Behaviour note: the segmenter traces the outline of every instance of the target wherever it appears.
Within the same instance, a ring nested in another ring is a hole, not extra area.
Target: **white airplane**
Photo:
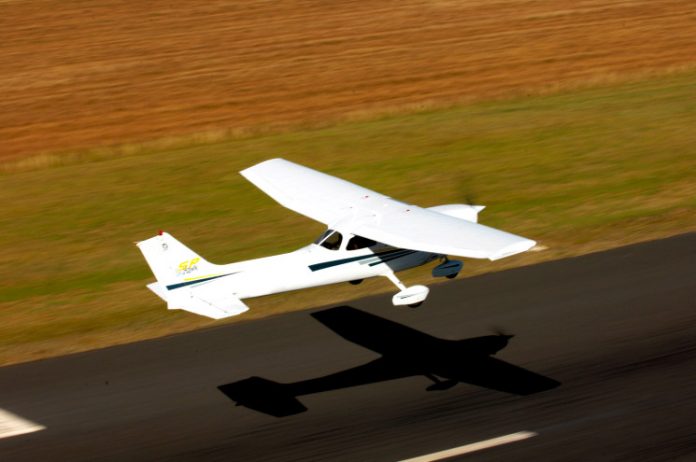
[[[485,206],[454,204],[426,208],[404,203],[346,181],[282,159],[271,159],[239,172],[248,180],[285,207],[327,225],[328,229],[312,244],[290,253],[223,265],[211,264],[165,232],[137,244],[158,281],[146,286],[165,301],[169,309],[181,309],[215,319],[238,315],[248,310],[242,299],[343,282],[358,284],[368,277],[384,276],[394,283],[400,291],[391,298],[395,306],[418,306],[428,297],[429,289],[421,284],[406,287],[394,274],[438,259],[440,263],[431,271],[434,277],[454,278],[462,268],[462,261],[450,260],[449,256],[496,260],[526,251],[536,245],[535,241],[476,223],[478,214]]]

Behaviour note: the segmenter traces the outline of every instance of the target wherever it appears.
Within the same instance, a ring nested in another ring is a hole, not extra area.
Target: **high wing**
[[[248,180],[285,207],[329,226],[396,247],[455,256],[495,260],[528,250],[535,245],[535,241],[489,227],[420,207],[404,203],[349,182],[282,159],[271,159],[239,172]]]
[[[345,218],[352,215],[356,207],[367,198],[389,200],[388,197],[346,181],[291,162],[283,159],[271,159],[246,169],[240,172],[244,177],[283,206],[317,221],[330,226]]]
[[[459,381],[486,388],[519,395],[528,395],[545,391],[558,387],[561,383],[550,378],[492,357],[487,357],[482,360],[468,365],[468,367],[459,367],[452,377]]]
[[[347,306],[340,306],[312,313],[311,316],[345,339],[370,350],[385,356],[401,356],[406,357],[419,354],[419,351],[438,340],[431,336],[396,322]]]

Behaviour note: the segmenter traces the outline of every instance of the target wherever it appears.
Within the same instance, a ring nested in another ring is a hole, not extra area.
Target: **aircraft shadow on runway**
[[[379,358],[365,364],[324,376],[291,383],[280,383],[260,377],[251,377],[237,382],[221,385],[217,388],[238,405],[277,417],[283,417],[303,412],[308,409],[296,398],[300,396],[418,375],[426,377],[433,382],[425,390],[432,391],[446,390],[461,382],[518,395],[527,395],[548,390],[560,386],[559,382],[492,357],[496,353],[506,347],[512,335],[492,335],[460,340],[447,340],[437,338],[411,328],[348,306],[342,306],[313,313],[313,317],[345,339],[380,354]]]

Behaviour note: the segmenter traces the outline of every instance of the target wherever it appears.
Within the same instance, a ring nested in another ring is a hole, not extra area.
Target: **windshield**
[[[342,236],[339,232],[329,229],[320,236],[314,243],[326,248],[330,250],[339,250],[342,240]]]
[[[328,229],[320,235],[313,243],[319,245],[327,236],[334,232],[332,229]]]

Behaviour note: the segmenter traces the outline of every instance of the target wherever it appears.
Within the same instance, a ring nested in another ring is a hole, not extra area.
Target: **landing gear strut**
[[[393,272],[384,275],[401,290],[392,297],[392,303],[396,306],[408,306],[414,308],[420,306],[427,297],[430,290],[426,286],[420,285],[415,285],[407,288],[394,274]]]

